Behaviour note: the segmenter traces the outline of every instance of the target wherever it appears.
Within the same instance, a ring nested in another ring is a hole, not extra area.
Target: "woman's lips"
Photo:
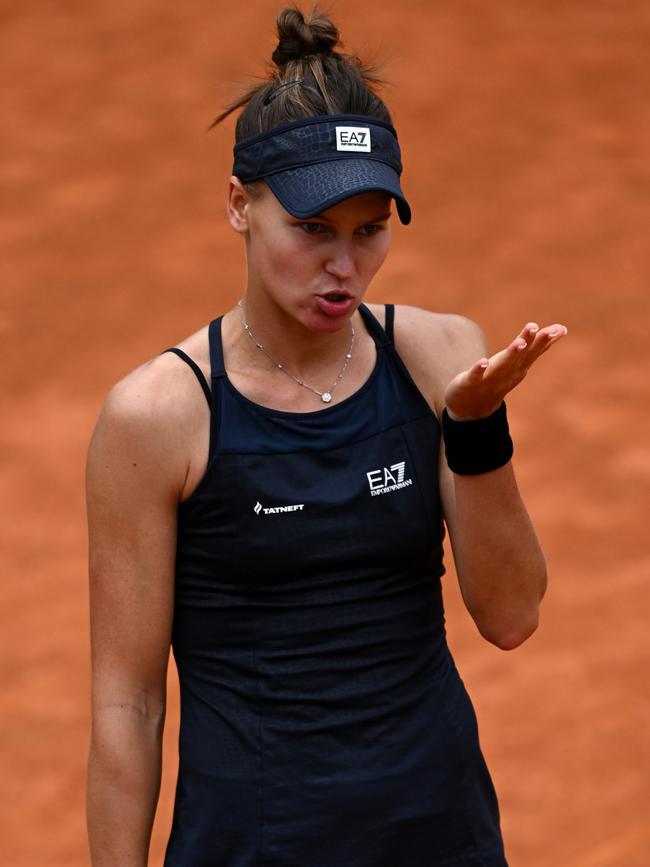
[[[316,295],[317,302],[322,312],[326,315],[331,317],[335,317],[343,315],[351,309],[354,303],[354,299],[343,293],[338,294],[339,300],[333,300],[332,296],[336,296],[338,293],[329,293],[326,295]]]

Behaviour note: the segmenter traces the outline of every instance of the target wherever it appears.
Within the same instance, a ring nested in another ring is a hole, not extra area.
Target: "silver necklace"
[[[242,320],[244,329],[258,349],[265,353],[270,360],[282,371],[298,384],[310,390],[319,396],[324,403],[329,403],[332,399],[332,393],[344,375],[347,368],[352,357],[352,351],[355,335],[354,327],[350,321],[351,331],[351,340],[341,369],[332,385],[328,391],[322,392],[312,387],[299,378],[295,376],[280,362],[270,354],[267,350],[255,337],[246,320],[242,300],[237,303],[241,310]]]

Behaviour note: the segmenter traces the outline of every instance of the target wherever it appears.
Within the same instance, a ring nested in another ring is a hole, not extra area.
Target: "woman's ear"
[[[246,191],[241,181],[235,176],[230,177],[227,205],[227,215],[231,225],[236,232],[243,233],[247,232],[249,227],[248,222],[248,207],[250,203],[250,196]]]

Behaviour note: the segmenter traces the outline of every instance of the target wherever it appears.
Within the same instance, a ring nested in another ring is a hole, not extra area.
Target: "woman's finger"
[[[536,336],[539,332],[539,325],[535,322],[528,322],[521,331],[519,335],[515,339],[509,348],[513,351],[515,350],[519,352],[523,351],[531,347],[535,340]]]
[[[528,348],[529,342],[523,335],[518,335],[507,348],[507,353],[515,353],[520,352]]]
[[[522,330],[519,336],[521,337],[529,343],[532,341],[539,330],[539,325],[534,322],[529,322]]]
[[[544,351],[554,342],[563,337],[569,332],[565,325],[557,323],[541,329],[536,337],[536,342],[541,350]]]
[[[557,337],[561,337],[565,336],[569,332],[566,326],[562,324],[555,324],[547,328],[549,329],[544,329],[547,333],[549,338]]]
[[[494,354],[490,359],[484,358],[480,359],[466,371],[468,384],[475,385],[482,382],[487,370],[496,375],[498,371],[504,376],[509,369],[519,379],[518,369],[525,376],[525,370],[556,341],[567,334],[568,329],[563,324],[557,323],[540,329],[538,323],[530,321],[524,326],[518,336],[504,349]]]
[[[469,383],[473,385],[481,382],[489,365],[489,358],[483,357],[476,362],[467,372]]]
[[[550,325],[540,329],[537,324],[531,322],[524,327],[518,336],[513,342],[524,341],[530,346],[534,344],[539,344],[540,340],[545,342],[550,339],[564,336],[567,332],[567,328],[563,324],[557,323]]]

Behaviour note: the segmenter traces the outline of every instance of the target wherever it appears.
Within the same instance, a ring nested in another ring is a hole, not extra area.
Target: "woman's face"
[[[248,293],[256,298],[262,293],[286,314],[310,329],[322,331],[335,331],[343,327],[361,302],[370,282],[386,258],[390,243],[389,219],[392,199],[389,194],[379,191],[356,195],[314,217],[305,220],[293,217],[282,206],[265,183],[259,184],[259,195],[247,198],[245,217],[248,264]]]

